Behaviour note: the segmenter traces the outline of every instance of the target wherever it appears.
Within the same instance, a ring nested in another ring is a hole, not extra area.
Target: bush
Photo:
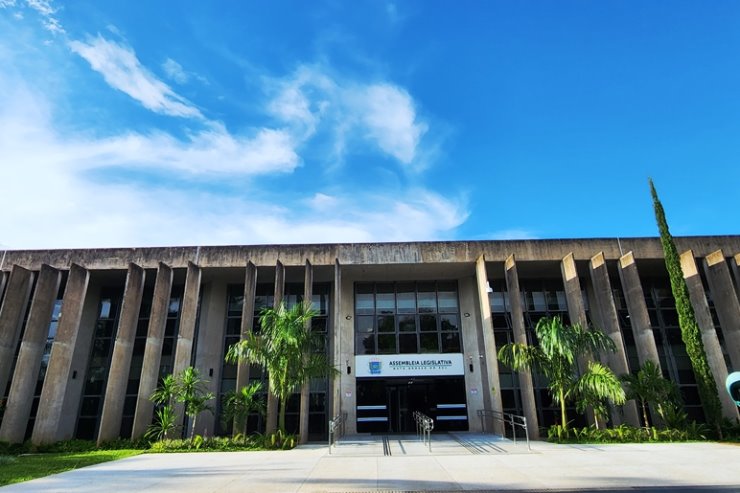
[[[157,453],[198,451],[233,451],[256,450],[264,448],[262,438],[258,436],[244,437],[240,435],[234,438],[226,437],[203,437],[197,434],[192,440],[188,439],[167,439],[155,442],[151,444],[150,452]]]
[[[548,441],[555,443],[631,443],[654,442],[672,442],[706,440],[710,431],[707,425],[693,422],[682,429],[671,428],[659,429],[654,427],[644,428],[636,428],[623,424],[613,428],[599,429],[592,427],[564,429],[559,425],[552,426],[547,430]]]

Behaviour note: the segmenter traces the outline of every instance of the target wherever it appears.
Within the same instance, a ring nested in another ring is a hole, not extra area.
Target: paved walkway
[[[89,467],[0,489],[0,493],[25,492],[93,492],[140,493],[145,491],[186,493],[195,492],[364,492],[372,491],[399,492],[437,491],[560,491],[589,490],[622,492],[631,491],[725,491],[740,492],[740,446],[711,443],[577,446],[533,442],[531,451],[522,443],[517,444],[483,435],[461,433],[456,435],[434,435],[431,453],[412,437],[389,437],[384,448],[383,437],[349,437],[329,454],[326,446],[310,445],[286,452],[260,452],[147,454]],[[389,446],[391,455],[386,455]]]

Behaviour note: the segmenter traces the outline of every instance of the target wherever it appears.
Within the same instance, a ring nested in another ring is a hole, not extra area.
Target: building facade
[[[324,338],[326,352],[338,372],[334,378],[313,380],[303,398],[297,393],[288,404],[287,426],[307,439],[324,439],[329,418],[346,412],[348,433],[413,431],[412,411],[419,410],[435,419],[437,430],[481,430],[477,410],[512,412],[526,417],[533,432],[556,422],[558,416],[541,375],[513,372],[496,361],[497,348],[511,341],[533,343],[533,328],[543,315],[601,327],[616,344],[617,352],[599,357],[618,374],[629,373],[649,359],[659,364],[664,374],[678,385],[690,417],[701,420],[703,416],[691,366],[683,346],[660,243],[657,238],[441,242],[20,251],[3,251],[0,267],[0,388],[3,400],[0,441],[45,443],[77,437],[101,441],[142,436],[153,419],[154,406],[149,398],[161,377],[195,365],[218,397],[214,412],[198,416],[198,434],[229,434],[231,424],[221,422],[220,396],[251,381],[267,379],[260,367],[225,363],[225,350],[249,331],[259,330],[259,311],[283,301],[289,305],[308,299],[318,311],[311,328]],[[727,373],[740,368],[740,236],[676,238],[683,269],[726,417],[737,420],[737,408],[721,388]],[[634,401],[612,412],[611,422],[640,425]],[[255,415],[249,419],[250,430],[265,429],[263,418]],[[571,411],[570,417],[585,424],[586,419]]]

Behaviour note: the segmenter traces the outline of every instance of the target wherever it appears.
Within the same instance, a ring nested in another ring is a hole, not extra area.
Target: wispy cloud
[[[44,29],[55,35],[62,35],[66,33],[56,15],[58,9],[54,5],[53,0],[26,0],[22,3],[15,0],[0,0],[0,8],[5,9],[14,9],[13,15],[17,19],[23,19],[23,14],[20,10],[21,5],[33,10],[38,14],[41,19],[41,23]]]
[[[203,118],[200,110],[184,98],[176,93],[166,84],[157,78],[142,65],[133,50],[129,47],[106,39],[99,35],[93,38],[88,38],[86,42],[80,41],[70,41],[69,45],[71,50],[85,59],[95,71],[99,72],[110,86],[126,94],[136,100],[146,108],[157,113],[178,117],[193,118]]]
[[[178,62],[168,57],[162,65],[162,68],[167,76],[174,81],[179,84],[183,84],[187,83],[190,77],[189,75]]]
[[[268,105],[268,110],[286,124],[303,128],[307,135],[312,135],[319,125],[327,128],[333,134],[335,158],[342,161],[348,143],[369,145],[405,165],[413,165],[422,154],[423,138],[428,130],[428,124],[419,117],[414,100],[407,91],[389,82],[361,83],[330,75],[329,71],[317,66],[304,65],[298,68],[292,76],[271,80],[274,97]]]

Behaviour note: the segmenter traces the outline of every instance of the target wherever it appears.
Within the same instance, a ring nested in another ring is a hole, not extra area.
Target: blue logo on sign
[[[370,374],[374,375],[378,375],[381,374],[382,366],[382,364],[380,360],[371,360],[368,364]]]

